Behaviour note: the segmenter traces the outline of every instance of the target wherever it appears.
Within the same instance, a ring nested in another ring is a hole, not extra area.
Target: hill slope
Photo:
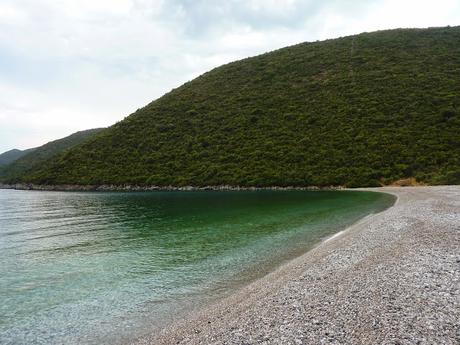
[[[23,176],[32,172],[41,167],[45,167],[48,160],[68,149],[83,142],[101,131],[103,129],[91,129],[89,130],[77,132],[67,137],[50,142],[40,147],[23,151],[25,154],[7,165],[0,167],[0,181],[5,182],[16,182],[23,181]]]
[[[33,151],[34,149],[21,150],[15,149],[13,149],[0,154],[0,167],[6,166],[7,165],[11,163],[20,158],[28,153]]]
[[[81,184],[196,185],[321,185],[372,186],[412,176],[426,183],[460,183],[460,27],[382,31],[320,42],[301,44],[221,66],[174,90],[131,115],[91,140],[68,151],[46,166],[25,177],[27,181],[45,184]]]

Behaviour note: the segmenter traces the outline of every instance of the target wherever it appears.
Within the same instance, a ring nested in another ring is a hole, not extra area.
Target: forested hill
[[[0,182],[10,182],[23,181],[24,176],[36,170],[47,166],[49,160],[68,149],[81,143],[100,132],[103,128],[98,128],[77,132],[67,137],[50,142],[37,148],[21,151],[22,155],[6,164],[4,166],[0,166]]]
[[[11,163],[20,158],[28,153],[32,152],[35,149],[30,149],[25,150],[13,149],[0,154],[0,167],[6,166],[7,165]]]
[[[24,177],[24,181],[46,184],[87,184],[188,185],[293,186],[324,185],[370,186],[390,183],[401,178],[414,177],[419,181],[432,184],[460,182],[460,27],[393,30],[370,33],[313,43],[304,43],[221,66],[174,90],[143,108],[81,145],[77,146]]]

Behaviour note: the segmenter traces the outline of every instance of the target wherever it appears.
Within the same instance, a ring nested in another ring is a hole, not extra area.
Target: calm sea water
[[[185,310],[206,303],[271,270],[282,262],[307,250],[322,239],[344,228],[367,214],[383,210],[395,201],[390,195],[364,192],[304,192],[300,191],[214,192],[90,193],[67,193],[0,190],[0,344],[116,344],[143,335],[168,322]]]

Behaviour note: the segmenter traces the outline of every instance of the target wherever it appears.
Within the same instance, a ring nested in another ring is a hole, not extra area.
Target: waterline
[[[152,325],[168,322],[180,309],[206,302],[210,298],[228,293],[229,289],[269,272],[273,267],[306,250],[323,239],[368,214],[388,207],[393,201],[392,197],[384,194],[357,192],[302,192],[298,191],[212,192],[92,193],[69,193],[0,191],[0,294],[6,297],[0,308],[0,344],[91,344],[112,343],[139,336],[151,330]]]

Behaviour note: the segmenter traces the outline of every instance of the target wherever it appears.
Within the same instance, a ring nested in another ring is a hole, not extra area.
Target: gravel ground
[[[189,316],[157,334],[137,340],[136,344],[363,344],[460,344],[460,186],[440,187],[389,187],[369,190],[385,191],[399,196],[395,206],[379,214],[367,217],[345,231],[228,297],[194,315]]]

